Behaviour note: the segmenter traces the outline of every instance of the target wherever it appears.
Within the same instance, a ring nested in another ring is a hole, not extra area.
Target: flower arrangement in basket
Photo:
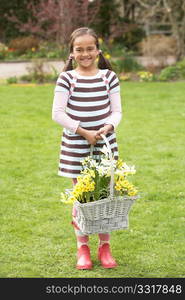
[[[108,141],[104,135],[102,135],[107,145],[102,148],[102,154],[97,161],[91,155],[85,158],[82,163],[83,167],[80,176],[77,177],[77,183],[72,190],[69,190],[65,193],[61,192],[61,202],[68,204],[73,204],[77,212],[75,219],[75,221],[83,233],[88,234],[106,232],[123,228],[128,228],[128,214],[131,207],[134,202],[138,197],[138,191],[128,178],[132,176],[136,173],[135,166],[128,166],[122,159],[114,160],[112,154]]]

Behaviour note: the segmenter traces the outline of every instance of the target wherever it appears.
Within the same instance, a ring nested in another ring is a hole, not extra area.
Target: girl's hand
[[[97,143],[97,137],[96,139],[97,131],[92,130],[88,130],[83,128],[79,126],[76,131],[76,133],[84,137],[89,143],[89,144],[94,145]]]
[[[89,143],[89,144],[94,145],[97,143],[97,137],[96,139],[97,133],[97,131],[91,130],[86,130],[86,132],[84,136],[87,140]]]
[[[113,125],[109,124],[105,125],[103,126],[105,127],[100,128],[96,133],[96,139],[98,140],[102,139],[101,134],[105,135],[106,136],[108,132],[114,131],[112,130],[114,129]]]

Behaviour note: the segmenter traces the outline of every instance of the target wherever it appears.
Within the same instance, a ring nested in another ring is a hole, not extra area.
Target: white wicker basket
[[[75,222],[84,234],[103,233],[109,232],[114,230],[123,229],[127,229],[129,226],[129,212],[132,205],[137,197],[128,197],[118,197],[111,199],[104,199],[92,202],[86,203],[81,203],[75,200],[74,206],[76,210]]]
[[[76,212],[75,218],[75,222],[82,232],[85,234],[103,233],[110,232],[114,230],[123,229],[127,229],[129,226],[129,213],[130,209],[134,202],[139,196],[128,197],[130,196],[124,196],[114,197],[113,193],[114,179],[114,173],[113,164],[111,163],[112,166],[111,171],[110,192],[110,196],[111,197],[92,202],[85,203],[81,203],[78,201],[74,201],[74,208]],[[110,158],[111,162],[113,162],[113,158],[110,146],[106,138],[103,134],[102,137],[106,143],[109,150]],[[91,148],[91,155],[92,153],[92,146]]]

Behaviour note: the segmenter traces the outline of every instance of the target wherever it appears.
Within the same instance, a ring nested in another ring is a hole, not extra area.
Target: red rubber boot
[[[88,246],[86,245],[82,245],[78,250],[77,255],[77,259],[78,259],[76,267],[78,269],[91,269],[92,267],[92,262],[90,256],[90,250]]]
[[[117,264],[113,257],[112,257],[110,249],[110,245],[107,243],[105,243],[101,246],[99,246],[98,251],[98,259],[100,260],[101,264],[104,268],[113,268],[117,267]]]

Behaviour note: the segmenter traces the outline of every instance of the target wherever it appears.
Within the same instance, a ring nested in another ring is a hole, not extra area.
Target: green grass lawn
[[[80,271],[76,270],[76,241],[71,223],[71,207],[60,203],[60,192],[67,188],[71,187],[71,180],[57,175],[60,140],[62,129],[51,120],[51,111],[54,86],[0,86],[1,108],[1,204],[0,277],[34,277],[55,278],[59,277],[72,278],[94,277],[98,278],[143,277],[141,278],[185,277],[185,212],[184,208],[185,180],[185,140],[184,136],[185,122],[185,82],[167,83],[140,83],[128,82],[122,84],[123,118],[117,129],[120,156],[129,164],[135,164],[137,171],[134,182],[139,188],[141,197],[133,206],[129,217],[130,225],[128,230],[114,231],[111,236],[111,242],[113,254],[119,264],[119,268],[107,270],[100,266],[96,256],[98,240],[96,234],[89,237],[94,268],[90,270]]]

